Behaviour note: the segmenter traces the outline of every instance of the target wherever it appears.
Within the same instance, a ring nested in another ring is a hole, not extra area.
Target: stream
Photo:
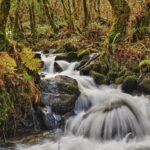
[[[38,144],[30,145],[32,144],[17,144],[15,148],[17,150],[150,150],[150,99],[148,96],[140,95],[141,96],[135,95],[133,96],[122,92],[120,88],[113,85],[108,86],[104,85],[98,86],[91,77],[87,76],[82,76],[76,68],[79,64],[79,62],[69,62],[61,60],[55,60],[56,56],[54,55],[47,55],[41,54],[42,61],[44,62],[44,69],[38,74],[42,74],[42,79],[49,79],[54,77],[58,75],[62,75],[70,77],[76,80],[78,84],[79,89],[81,93],[76,102],[74,110],[75,115],[69,117],[69,118],[66,122],[65,129],[62,135],[57,132],[57,136],[56,140],[52,140],[46,139]],[[55,70],[55,62],[61,67],[62,71],[57,73]]]

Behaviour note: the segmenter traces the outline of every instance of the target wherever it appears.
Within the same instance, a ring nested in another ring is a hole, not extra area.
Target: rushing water
[[[81,94],[78,99],[75,106],[75,110],[76,116],[68,118],[66,125],[64,136],[60,138],[57,142],[46,141],[41,144],[32,146],[26,145],[18,145],[17,148],[19,150],[135,150],[145,150],[150,149],[150,113],[150,109],[149,98],[144,96],[133,96],[123,93],[120,88],[116,88],[112,86],[97,86],[94,82],[92,78],[87,76],[81,76],[79,71],[75,70],[75,69],[79,62],[70,63],[65,61],[55,61],[56,56],[51,55],[47,56],[41,54],[43,60],[45,65],[41,73],[44,74],[46,79],[53,77],[57,75],[65,75],[75,79],[78,83]],[[61,67],[63,71],[59,73],[55,72],[54,64],[55,62]]]

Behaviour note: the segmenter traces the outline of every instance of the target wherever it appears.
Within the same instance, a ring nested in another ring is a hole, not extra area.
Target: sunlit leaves
[[[22,63],[30,70],[33,71],[38,71],[39,70],[41,65],[41,61],[39,59],[35,58],[35,55],[30,48],[24,48],[21,54]]]
[[[4,73],[10,73],[14,72],[15,69],[17,65],[16,66],[16,61],[10,56],[7,54],[9,53],[3,52],[1,53],[0,54],[0,75]]]

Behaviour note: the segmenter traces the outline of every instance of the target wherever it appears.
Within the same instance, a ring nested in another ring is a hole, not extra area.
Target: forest
[[[61,129],[63,134],[70,132],[75,136],[70,138],[67,133],[67,137],[61,136],[62,140],[57,142],[57,137],[54,142],[51,137],[49,147],[52,150],[90,150],[89,144],[93,145],[93,150],[103,150],[102,144],[95,146],[90,139],[94,137],[94,140],[100,139],[101,141],[128,138],[145,136],[150,134],[150,120],[148,110],[150,99],[150,0],[0,0],[0,149],[7,150],[15,147],[16,140],[22,143],[34,145],[40,142],[36,139],[43,137],[41,141],[45,139],[44,132],[54,136],[56,129]],[[15,150],[34,150],[34,147],[22,147]],[[104,145],[107,150],[115,150],[115,148],[112,142],[112,146],[108,145]],[[79,140],[85,144],[87,138],[89,141],[85,147],[80,148]],[[67,141],[75,140],[79,146],[78,148]],[[47,149],[39,146],[37,150],[43,150]],[[57,145],[52,146],[52,142],[57,143]],[[9,144],[14,146],[9,149]],[[96,120],[89,120],[96,117]],[[80,139],[76,139],[78,135]]]

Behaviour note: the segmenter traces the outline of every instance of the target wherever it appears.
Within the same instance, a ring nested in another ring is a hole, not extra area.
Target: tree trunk
[[[35,20],[35,12],[34,11],[36,11],[34,10],[34,0],[31,1],[31,4],[29,4],[30,26],[31,27],[31,35],[32,35],[32,38],[35,38],[36,37],[36,20]],[[30,3],[30,2],[29,3]]]
[[[84,28],[88,26],[89,20],[89,14],[87,4],[87,0],[83,0],[83,4],[84,14]]]
[[[7,22],[8,14],[9,16],[10,4],[10,0],[0,0],[0,51],[3,50],[5,50],[7,48],[8,42],[6,38],[6,34],[5,31]]]
[[[13,38],[17,39],[18,38],[23,37],[23,34],[20,26],[19,19],[19,14],[20,4],[21,0],[17,0],[16,8],[14,16],[14,20],[12,32],[13,32]]]
[[[54,22],[53,17],[50,13],[49,10],[47,3],[47,0],[43,0],[43,3],[46,15],[50,25],[53,31],[56,33],[58,32],[58,30]]]
[[[113,24],[110,31],[109,36],[109,43],[116,43],[124,41],[127,31],[128,21],[129,23],[130,11],[130,7],[129,7],[127,2],[125,1],[127,0],[109,0],[110,3],[112,7],[114,14],[114,19]]]

